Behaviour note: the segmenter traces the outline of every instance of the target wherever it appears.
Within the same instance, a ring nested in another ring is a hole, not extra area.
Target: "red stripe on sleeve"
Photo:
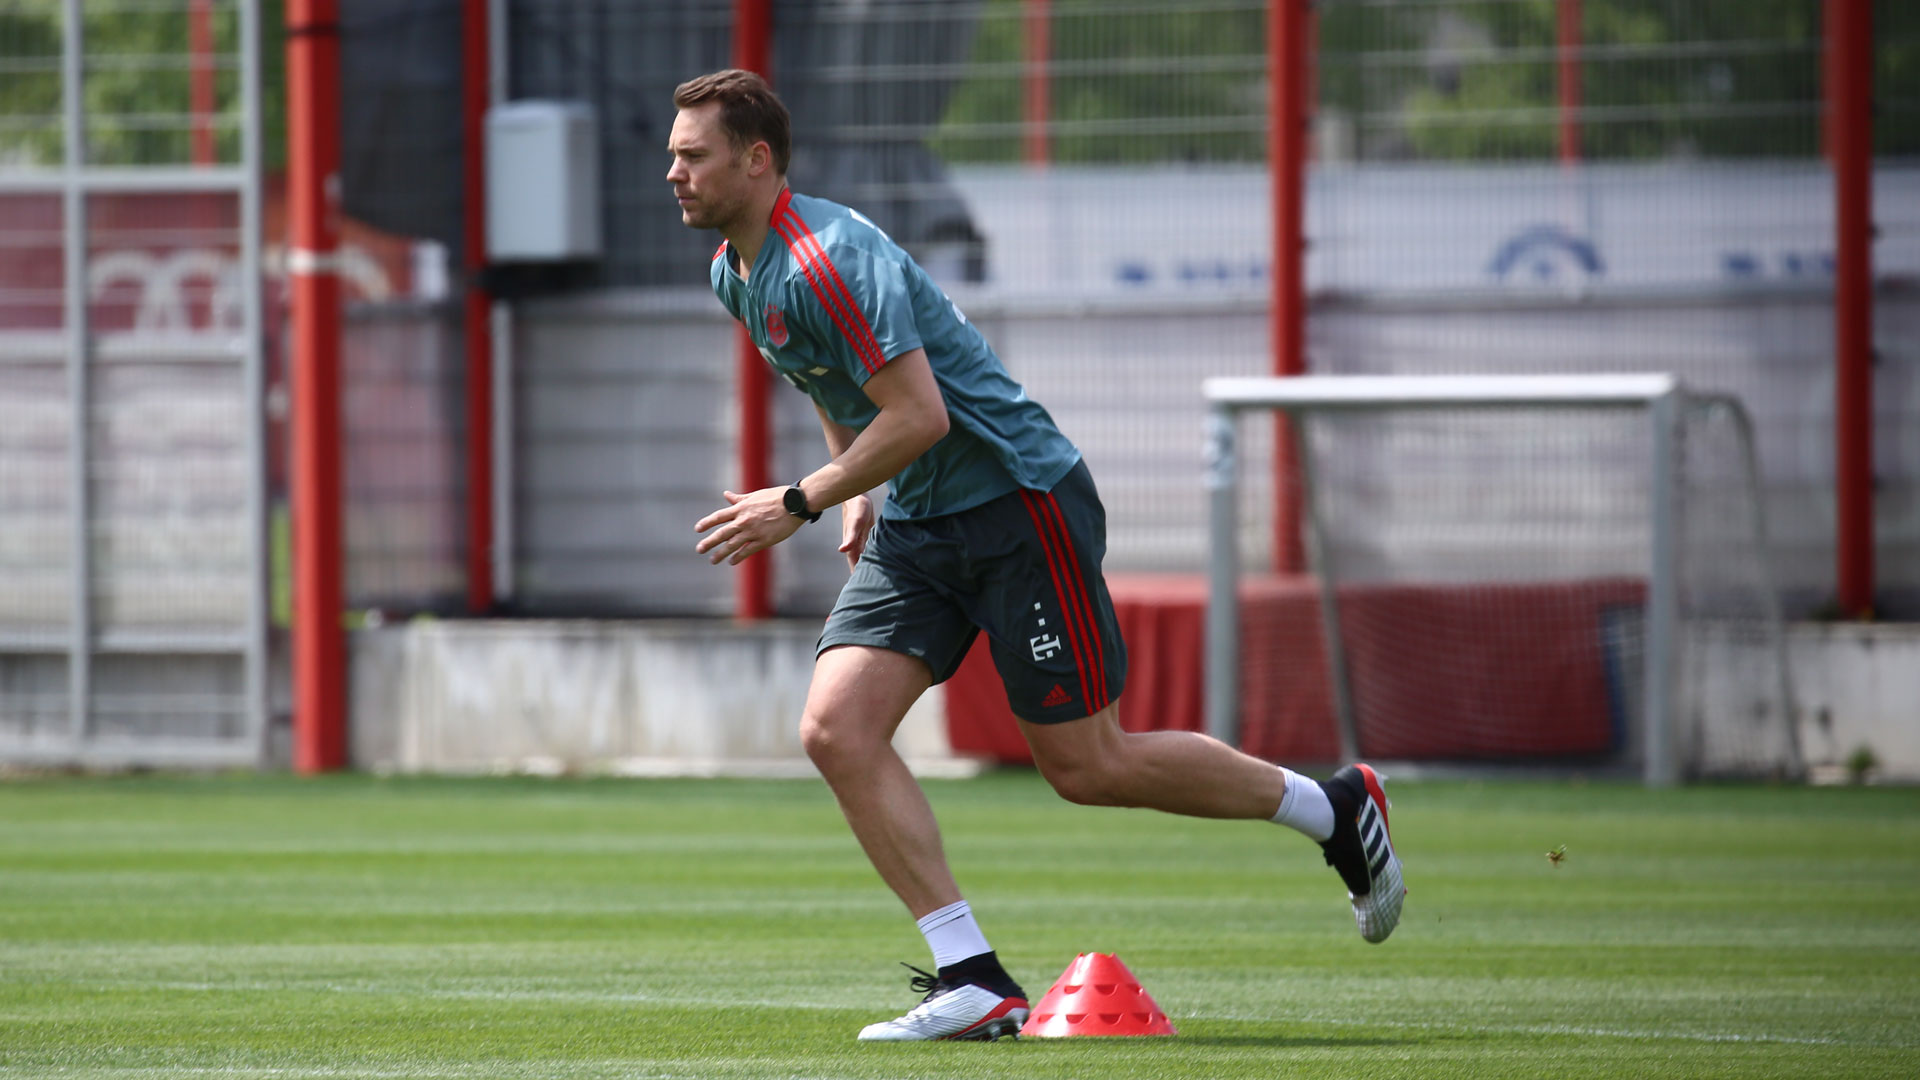
[[[847,317],[835,301],[824,280],[824,276],[801,244],[787,231],[791,227],[790,215],[775,217],[772,227],[788,245],[796,262],[823,308],[852,348],[870,375],[881,365],[869,355],[861,351],[856,335],[849,327]]]
[[[809,229],[805,234],[805,239],[812,244],[831,280],[831,284],[844,301],[855,313],[859,320],[859,328],[875,355],[880,357],[882,365],[885,359],[870,326],[859,309],[833,263],[814,234]],[[807,228],[802,220],[801,228]]]
[[[868,322],[848,291],[836,268],[815,235],[800,216],[790,210],[776,215],[776,227],[783,226],[781,233],[798,259],[810,266],[809,279],[811,283],[813,270],[821,272],[822,280],[816,287],[816,293],[823,284],[828,293],[836,298],[848,316],[841,328],[849,343],[861,357],[870,374],[884,365],[886,359]]]
[[[885,357],[864,315],[846,290],[830,259],[815,237],[798,216],[788,214],[789,223],[796,231],[795,256],[806,262],[811,272],[818,275],[820,284],[845,316],[841,328],[849,344],[862,359],[870,374],[885,365]]]

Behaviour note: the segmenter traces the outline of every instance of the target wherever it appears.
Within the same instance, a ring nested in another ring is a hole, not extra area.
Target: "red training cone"
[[[1019,1034],[1034,1037],[1175,1035],[1176,1030],[1166,1015],[1117,956],[1097,953],[1079,954],[1031,1012]]]

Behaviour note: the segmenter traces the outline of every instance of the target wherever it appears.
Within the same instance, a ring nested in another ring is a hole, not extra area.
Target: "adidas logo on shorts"
[[[1042,708],[1052,708],[1068,704],[1074,699],[1067,693],[1061,685],[1056,683],[1040,703]]]

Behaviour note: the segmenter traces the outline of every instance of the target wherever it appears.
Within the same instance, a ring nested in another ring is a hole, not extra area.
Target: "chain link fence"
[[[256,8],[231,1],[70,3],[12,4],[0,19],[0,395],[0,597],[0,758],[72,762],[261,761],[266,737],[265,547],[257,103]]]

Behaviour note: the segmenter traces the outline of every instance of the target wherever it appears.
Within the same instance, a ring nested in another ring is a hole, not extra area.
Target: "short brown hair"
[[[726,69],[697,77],[679,85],[673,96],[674,106],[683,110],[714,101],[719,101],[722,126],[736,151],[744,150],[757,141],[765,141],[769,146],[777,172],[782,176],[787,172],[791,156],[791,124],[789,111],[759,74],[739,69]]]

